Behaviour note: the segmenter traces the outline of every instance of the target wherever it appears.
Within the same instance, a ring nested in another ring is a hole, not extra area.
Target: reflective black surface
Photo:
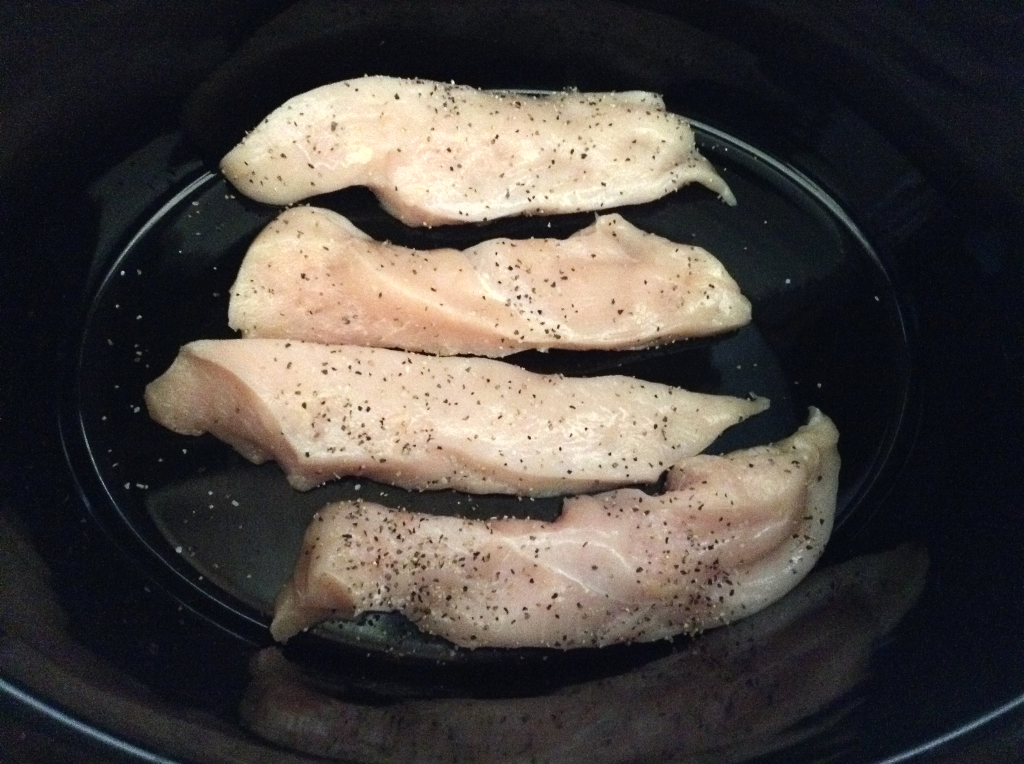
[[[719,10],[702,3],[656,4],[301,4],[278,18],[284,3],[220,4],[159,10],[122,3],[97,4],[59,17],[25,3],[5,6],[6,137],[0,156],[0,312],[0,433],[2,537],[0,672],[10,687],[147,749],[194,761],[279,757],[235,725],[252,654],[267,643],[257,605],[235,592],[223,603],[207,576],[168,551],[136,487],[193,473],[198,462],[153,463],[170,443],[136,412],[138,386],[171,357],[173,344],[154,346],[150,316],[173,315],[174,342],[223,332],[223,289],[231,280],[218,261],[240,257],[243,238],[273,212],[226,196],[215,180],[194,188],[133,246],[130,240],[268,109],[293,91],[327,80],[378,71],[509,87],[649,88],[665,93],[670,107],[737,137],[808,176],[847,212],[879,256],[881,271],[857,254],[840,279],[811,279],[816,288],[754,294],[760,345],[778,362],[793,411],[811,401],[846,418],[853,463],[878,480],[843,484],[857,505],[829,548],[826,565],[913,541],[927,549],[930,570],[918,603],[872,653],[865,680],[849,693],[850,713],[771,754],[770,760],[870,762],[901,757],[995,715],[1024,695],[1022,424],[1022,159],[1011,127],[1021,115],[1021,62],[1012,55],[1020,15],[989,2],[960,17],[954,4],[919,19],[896,7],[814,14],[776,3],[741,3]],[[353,650],[313,639],[289,657],[364,685],[372,678],[392,688],[443,684],[446,667]],[[730,250],[727,210],[697,194],[685,199],[709,224],[700,234],[719,245],[746,289],[791,278],[774,243],[766,266]],[[545,687],[602,676],[622,676],[657,653],[628,649],[564,663]],[[365,194],[331,199],[374,235],[399,236]],[[79,442],[60,442],[57,414],[82,410],[97,471]],[[667,205],[638,213],[635,223],[674,234]],[[675,354],[636,360],[649,374],[676,374]],[[859,300],[884,272],[880,318]],[[907,324],[908,344],[888,342],[893,305]],[[768,240],[743,229],[744,242],[763,248],[791,230],[779,227]],[[907,407],[890,442],[888,429],[907,381]],[[121,446],[128,490],[104,449]],[[21,718],[40,718],[16,693],[5,696]],[[62,396],[80,363],[92,383]],[[210,447],[219,469],[239,466],[230,453]],[[133,315],[95,309],[123,298]],[[501,686],[487,678],[476,694],[501,696]],[[125,368],[134,394],[112,392]],[[89,474],[102,476],[117,501],[109,502]],[[798,393],[792,383],[806,379],[823,388]],[[110,259],[127,250],[123,278]],[[428,235],[410,231],[405,243],[422,244]],[[110,523],[120,506],[132,521]],[[815,322],[803,308],[823,305]],[[466,694],[462,680],[443,691]],[[871,456],[887,444],[882,467]],[[717,342],[688,352],[712,354]]]
[[[409,492],[353,478],[305,494],[293,491],[278,470],[252,466],[214,438],[186,438],[166,432],[147,417],[142,389],[169,366],[180,346],[194,339],[233,336],[226,324],[229,290],[248,244],[279,209],[244,202],[219,175],[184,176],[153,216],[133,221],[114,241],[129,242],[121,252],[97,252],[93,270],[103,275],[89,303],[61,427],[84,500],[113,534],[125,537],[125,553],[167,569],[166,581],[185,602],[205,597],[199,609],[220,605],[225,628],[263,635],[276,594],[290,574],[311,515],[329,501],[364,497],[397,507],[474,517],[525,516],[547,519],[557,516],[562,498],[526,501],[513,497],[474,497],[452,492]],[[882,474],[894,470],[890,458],[915,426],[910,406],[911,365],[904,317],[884,269],[862,235],[820,188],[747,145],[704,132],[700,144],[744,203],[732,209],[701,189],[687,189],[657,202],[622,210],[635,225],[675,241],[699,244],[716,253],[753,304],[755,322],[728,336],[628,353],[521,353],[509,360],[532,369],[577,375],[619,373],[704,392],[769,398],[770,410],[723,435],[709,450],[721,452],[782,439],[799,427],[812,404],[828,412],[842,432],[844,462],[836,526],[843,527]],[[489,238],[566,235],[593,219],[588,215],[520,219],[482,226],[408,230],[360,193],[321,199],[382,239],[423,248],[467,246]],[[336,636],[355,646],[446,658],[453,652],[448,646],[407,636],[409,631],[375,616],[355,630],[345,626]],[[166,140],[133,156],[131,185],[116,184],[116,194],[137,198],[145,194],[147,176],[168,176]],[[480,661],[486,651],[473,651],[460,659]],[[501,663],[501,651],[488,656]]]

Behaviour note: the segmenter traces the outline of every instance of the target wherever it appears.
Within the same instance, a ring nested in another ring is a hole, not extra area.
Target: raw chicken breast
[[[839,466],[836,428],[826,416],[813,409],[808,423],[784,441],[723,456],[696,456],[681,460],[670,470],[665,494],[653,497],[634,488],[566,499],[561,516],[554,522],[514,519],[482,521],[395,511],[372,503],[344,502],[328,505],[311,522],[294,575],[278,596],[271,632],[283,642],[302,629],[332,617],[353,617],[367,611],[400,611],[424,631],[465,647],[598,647],[623,642],[656,640],[725,624],[761,610],[793,588],[816,563],[832,530]]]
[[[336,212],[311,207],[288,208],[260,233],[249,249],[231,292],[228,322],[245,336],[296,339],[328,343],[392,347],[447,355],[466,354],[498,357],[527,349],[636,349],[687,337],[704,336],[736,328],[750,322],[750,305],[724,267],[704,249],[677,244],[638,229],[616,214],[599,217],[593,225],[566,239],[490,240],[463,251],[444,249],[423,252],[373,240]]]
[[[566,764],[622,764],[626,762],[745,762],[813,736],[850,708],[839,701],[866,678],[879,641],[898,624],[923,591],[929,560],[924,548],[904,546],[884,553],[859,557],[823,570],[819,568],[777,604],[729,628],[708,633],[661,659],[613,677],[575,684],[539,696],[491,698],[399,698],[387,703],[371,703],[324,692],[324,672],[308,673],[285,659],[277,647],[258,652],[251,663],[252,680],[238,709],[243,723],[258,735],[292,749],[351,762],[426,762]]]
[[[242,193],[260,202],[287,205],[314,195],[358,185],[369,186],[389,212],[407,225],[434,225],[480,221],[521,214],[551,214],[603,209],[655,200],[691,182],[701,182],[731,204],[736,202],[727,186],[696,148],[693,131],[681,117],[667,112],[659,95],[643,92],[607,93],[564,92],[541,96],[483,91],[447,83],[371,76],[326,85],[290,99],[261,122],[220,162],[224,175]]]
[[[703,451],[724,429],[767,407],[767,401],[700,394],[620,376],[581,379],[533,374],[508,363],[488,359],[426,356],[383,349],[263,339],[197,341],[183,347],[169,370],[147,387],[145,397],[152,418],[182,435],[210,432],[256,463],[276,459],[293,486],[303,491],[333,478],[359,475],[411,489],[455,489],[476,493],[507,493],[536,496],[587,491],[633,483],[653,482],[677,459]]]

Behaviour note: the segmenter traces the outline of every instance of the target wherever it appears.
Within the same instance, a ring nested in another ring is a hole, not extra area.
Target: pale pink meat
[[[363,502],[342,502],[326,506],[311,522],[293,577],[279,593],[271,630],[277,640],[285,640],[301,630],[331,617],[351,618],[367,611],[399,611],[425,631],[464,647],[596,647],[623,642],[655,640],[726,624],[763,609],[797,585],[819,558],[832,529],[839,469],[838,434],[830,419],[813,409],[808,423],[782,442],[723,455],[683,458],[670,471],[665,494],[653,497],[633,488],[566,499],[561,516],[554,522],[514,519],[483,521],[410,513]]]
[[[721,263],[702,248],[677,244],[638,229],[617,214],[606,215],[567,239],[489,240],[463,251],[451,249],[420,251],[373,240],[336,212],[312,207],[288,208],[261,232],[249,249],[230,294],[229,324],[247,337],[266,337],[398,348],[446,355],[463,354],[499,357],[527,349],[634,349],[728,331],[750,322],[750,305]]]
[[[379,76],[370,76],[325,85],[290,99],[262,121],[220,162],[224,175],[242,193],[261,202],[285,205],[322,193],[359,185],[369,187],[389,212],[408,225],[434,225],[483,221],[517,214],[552,214],[604,209],[655,200],[691,182],[702,183],[730,203],[736,203],[730,189],[696,148],[693,130],[680,116],[667,112],[660,96],[644,92],[602,93],[563,92],[539,96],[478,90],[454,84]]]
[[[286,661],[278,647],[260,651],[251,662],[252,680],[239,707],[240,719],[256,734],[289,748],[351,762],[494,764],[498,762],[530,762],[534,764],[621,764],[633,762],[740,764],[821,734],[858,700],[852,689],[869,677],[879,643],[903,618],[923,591],[929,560],[924,548],[903,546],[885,553],[863,556],[813,572],[800,585],[771,607],[732,626],[705,634],[664,658],[616,676],[571,685],[539,696],[490,698],[400,698],[388,703],[368,703],[323,690],[323,674]]]
[[[679,458],[701,452],[725,429],[766,408],[768,401],[702,394],[622,376],[579,378],[534,374],[508,363],[489,359],[428,356],[384,349],[265,339],[201,340],[184,346],[169,370],[147,387],[145,397],[150,415],[159,423],[181,434],[213,433],[254,462],[276,460],[294,487],[304,490],[341,476],[362,476],[413,489],[451,488],[474,493],[507,493],[536,496],[581,492],[654,481]]]

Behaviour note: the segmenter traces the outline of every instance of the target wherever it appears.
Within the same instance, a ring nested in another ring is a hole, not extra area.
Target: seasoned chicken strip
[[[411,489],[455,489],[476,493],[509,493],[538,496],[587,491],[633,483],[651,482],[679,458],[700,452],[728,427],[766,408],[767,401],[701,394],[621,376],[579,379],[535,374],[504,362],[487,359],[425,356],[383,349],[263,339],[196,341],[182,348],[169,370],[147,387],[145,397],[152,418],[182,435],[210,432],[256,463],[276,459],[294,487],[303,490],[340,476],[363,476]]]
[[[832,530],[839,468],[838,434],[830,419],[813,409],[808,423],[789,438],[772,445],[738,451],[725,456],[695,456],[681,460],[670,470],[665,494],[653,497],[633,488],[566,499],[561,516],[554,522],[514,519],[482,521],[395,511],[372,503],[344,502],[328,505],[311,522],[294,575],[278,596],[271,632],[281,642],[306,627],[333,617],[353,617],[367,611],[400,611],[423,630],[464,647],[598,647],[623,642],[656,640],[725,624],[761,610],[795,587],[817,561]]]
[[[319,194],[361,184],[370,188],[389,212],[407,225],[434,225],[480,221],[521,214],[551,214],[603,209],[655,200],[693,181],[704,184],[732,205],[736,199],[708,161],[696,151],[694,133],[682,118],[666,111],[661,96],[646,92],[600,93],[564,92],[541,96],[486,91],[438,82],[371,76],[326,85],[290,99],[251,131],[221,162],[222,172],[238,190],[257,201],[285,205]]]
[[[929,561],[924,548],[904,546],[884,553],[859,557],[825,569],[819,568],[775,605],[733,626],[707,633],[666,657],[623,674],[564,687],[552,693],[532,697],[408,699],[373,704],[327,694],[317,687],[323,678],[286,661],[277,647],[258,652],[251,663],[252,680],[239,707],[242,722],[257,734],[286,747],[350,762],[398,762],[458,761],[464,764],[503,762],[617,764],[628,762],[744,762],[811,737],[845,710],[839,700],[868,676],[872,658],[882,637],[892,631],[922,593]]]
[[[617,214],[599,217],[593,225],[565,239],[490,240],[463,251],[444,249],[423,252],[373,240],[336,212],[311,207],[288,208],[259,234],[249,249],[230,294],[229,324],[247,337],[266,337],[398,348],[446,355],[463,354],[499,357],[527,349],[635,349],[734,329],[750,322],[750,304],[721,264],[703,249],[678,244],[638,229]]]

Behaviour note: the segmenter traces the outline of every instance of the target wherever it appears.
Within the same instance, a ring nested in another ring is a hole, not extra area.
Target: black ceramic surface
[[[364,497],[397,507],[475,517],[511,515],[553,519],[562,499],[523,501],[515,497],[475,497],[453,492],[406,492],[352,478],[304,494],[291,489],[278,469],[252,466],[214,439],[176,436],[155,425],[146,415],[142,389],[171,363],[180,346],[193,339],[232,336],[226,325],[228,295],[243,254],[258,231],[280,210],[244,202],[221,177],[204,174],[171,187],[169,198],[127,232],[128,246],[109,257],[99,252],[95,270],[103,276],[87,312],[63,432],[70,452],[83,451],[76,474],[86,500],[103,521],[123,525],[110,532],[135,538],[125,552],[153,556],[182,579],[177,584],[187,602],[191,589],[220,605],[229,630],[265,623],[278,590],[290,574],[311,514],[329,501]],[[844,461],[837,527],[843,524],[884,469],[907,419],[910,365],[903,317],[881,263],[835,203],[813,184],[750,148],[720,135],[700,142],[743,203],[732,209],[701,189],[688,189],[655,203],[622,210],[635,225],[673,240],[701,245],[716,253],[752,301],[756,321],[730,336],[629,353],[522,353],[511,360],[531,369],[578,375],[619,373],[705,392],[743,396],[755,394],[773,401],[769,411],[724,434],[710,450],[719,452],[784,438],[802,423],[811,404],[827,411],[841,429]],[[410,230],[388,217],[367,194],[340,194],[316,203],[330,204],[376,237],[419,248],[465,247],[487,238],[565,235],[587,224],[592,215],[512,220],[490,225]],[[359,646],[444,657],[452,651],[434,641],[416,640],[388,619],[371,617],[369,626],[335,628],[336,636]],[[134,182],[167,173],[163,166],[147,168],[144,160],[164,158],[150,148],[136,157]],[[138,197],[138,190],[121,184],[117,193]]]
[[[669,106],[712,127],[703,144],[741,199],[732,210],[697,189],[625,212],[639,226],[715,250],[755,301],[755,324],[733,335],[653,353],[523,356],[521,362],[578,373],[618,370],[704,389],[770,395],[774,409],[718,446],[765,440],[789,432],[811,402],[835,417],[843,436],[842,519],[823,566],[913,541],[927,550],[928,574],[916,606],[871,650],[868,671],[806,735],[781,728],[736,760],[875,762],[909,757],[1010,709],[1024,694],[1024,573],[1020,562],[1022,318],[1019,155],[1007,140],[1017,68],[997,68],[933,18],[918,34],[892,9],[861,14],[834,7],[832,24],[774,3],[743,3],[716,11],[703,4],[304,4],[269,3],[155,11],[100,5],[58,21],[15,2],[8,23],[51,57],[44,66],[28,44],[13,49],[40,71],[12,68],[10,147],[0,157],[3,184],[2,371],[2,683],[4,703],[26,719],[51,719],[49,734],[89,739],[96,755],[218,761],[285,758],[236,727],[249,659],[267,640],[262,609],[287,560],[282,542],[252,571],[247,562],[266,537],[296,530],[250,522],[253,503],[283,486],[275,467],[252,468],[212,439],[187,442],[147,422],[140,388],[167,365],[178,344],[200,336],[224,336],[226,289],[249,238],[276,211],[238,198],[209,171],[243,132],[286,96],[325,81],[372,72],[451,79],[487,87],[611,89],[646,88],[665,93]],[[543,695],[566,683],[631,676],[670,645],[551,655],[541,650],[467,658],[437,653],[413,636],[374,642],[373,630],[298,638],[287,655],[316,672],[380,697]],[[389,220],[363,192],[324,199],[370,233],[412,245],[468,244],[491,235],[546,235],[548,220],[511,221],[480,228],[409,231]],[[974,9],[998,31],[995,53],[1010,51],[1014,16]],[[962,56],[955,65],[922,63],[937,49],[930,33]],[[566,235],[587,222],[582,216],[550,220],[555,235]],[[861,243],[826,200],[834,200],[867,240]],[[441,500],[391,494],[402,503]],[[219,533],[237,519],[242,533]]]

